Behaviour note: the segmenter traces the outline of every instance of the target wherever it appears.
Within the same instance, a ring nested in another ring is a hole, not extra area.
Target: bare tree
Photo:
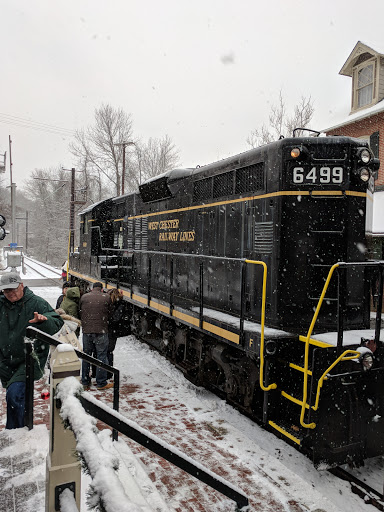
[[[84,171],[84,177],[88,184],[91,182],[90,175],[96,176],[100,194],[102,194],[102,185],[106,184],[107,189],[106,191],[109,196],[109,186],[112,185],[117,196],[121,191],[121,177],[123,153],[122,142],[127,142],[132,140],[132,124],[131,115],[124,112],[122,108],[116,109],[107,104],[95,110],[95,124],[87,129],[77,131],[75,135],[75,142],[70,145],[70,150],[77,159],[79,167]]]
[[[0,204],[2,208],[4,207],[5,197],[6,197],[5,190],[5,181],[4,174],[2,173],[0,173]]]
[[[135,143],[136,151],[134,152],[135,160],[134,164],[137,183],[138,182],[142,182],[148,179],[168,171],[179,165],[179,153],[169,136],[167,134],[162,138],[149,138],[148,143]]]
[[[312,119],[314,112],[313,103],[311,97],[307,98],[303,96],[299,104],[294,106],[294,113],[290,116],[287,115],[284,99],[281,90],[279,96],[279,100],[277,105],[272,105],[269,117],[269,126],[263,124],[261,128],[252,131],[246,140],[247,144],[253,148],[266,144],[278,139],[281,136],[291,136],[294,128],[304,128],[308,127]]]
[[[41,261],[43,261],[58,265],[62,264],[63,257],[66,253],[68,245],[69,219],[70,191],[70,181],[67,173],[61,169],[47,169],[43,170],[35,170],[27,181],[24,187],[24,194],[33,201],[30,211],[29,226],[32,233],[29,239],[29,253]]]
[[[125,192],[134,191],[139,183],[147,179],[167,171],[179,164],[179,155],[170,137],[166,135],[162,138],[150,138],[146,143],[133,138],[133,133],[131,115],[126,113],[121,109],[115,109],[109,105],[103,105],[95,111],[95,122],[93,126],[77,131],[75,137],[75,142],[70,145],[70,150],[77,160],[77,168],[83,172],[83,186],[87,188],[89,202],[96,202],[114,194],[119,195],[122,190],[122,177],[124,154],[125,156],[125,166],[124,185]]]

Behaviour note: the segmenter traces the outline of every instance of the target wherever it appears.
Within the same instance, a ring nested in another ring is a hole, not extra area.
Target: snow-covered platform
[[[352,494],[348,483],[340,481],[327,472],[317,472],[309,460],[272,434],[267,432],[211,393],[193,385],[166,360],[133,337],[118,338],[115,356],[116,363],[121,371],[120,413],[149,431],[241,489],[250,501],[250,511],[261,510],[268,512],[341,512],[348,508],[349,512],[360,512],[363,505],[360,498]],[[157,512],[234,512],[234,502],[200,482],[151,452],[123,436],[119,436],[119,442],[113,444],[120,461],[120,479],[126,486],[126,495],[142,512],[150,510]],[[5,413],[5,391],[0,393],[0,512],[44,512],[45,500],[45,459],[48,449],[48,403],[39,396],[48,385],[43,379],[36,387],[35,400],[35,426],[33,430],[4,431]],[[363,468],[372,486],[376,478],[378,487],[382,486],[382,458]],[[98,391],[93,384],[88,392],[110,407],[114,390]],[[89,510],[85,498],[90,481],[88,475],[82,474],[82,512]],[[103,444],[110,447],[110,431],[99,422],[100,436]]]
[[[30,431],[26,428],[9,431],[4,429],[0,434],[0,512],[43,512],[45,508],[45,491],[46,459],[49,440],[49,432],[44,424],[39,424]],[[118,458],[119,464],[118,476],[128,498],[120,510],[130,510],[144,512],[166,512],[170,510],[143,468],[139,461],[122,439],[112,444],[109,430],[102,430],[99,435],[102,443],[108,451]],[[86,493],[89,489],[90,477],[82,473],[82,484],[81,511],[89,510],[86,501]]]

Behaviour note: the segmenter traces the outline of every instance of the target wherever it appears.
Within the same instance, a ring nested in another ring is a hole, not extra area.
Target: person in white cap
[[[60,317],[44,299],[34,294],[28,287],[24,286],[20,275],[16,272],[8,272],[0,275],[0,326],[0,377],[2,385],[6,388],[7,416],[6,429],[20,428],[24,426],[25,388],[25,358],[24,339],[27,327],[31,325],[48,334],[53,335],[62,327],[63,321]],[[36,340],[34,344],[34,350],[36,357],[34,368],[34,377],[37,381],[42,377],[49,350],[49,344]]]

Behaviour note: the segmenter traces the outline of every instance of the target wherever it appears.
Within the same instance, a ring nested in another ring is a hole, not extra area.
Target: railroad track
[[[57,278],[50,277],[45,274],[36,268],[37,267],[41,267],[47,269],[51,273],[56,273],[56,271],[43,264],[38,264],[29,258],[24,256],[24,265],[40,276],[46,281],[48,281],[52,283],[56,286],[60,286],[59,280],[61,276],[61,272],[57,271]],[[28,282],[28,286],[33,286],[32,282]]]
[[[347,471],[339,467],[337,467],[329,470],[330,473],[345,481],[347,481],[350,483],[352,492],[356,494],[363,499],[365,504],[370,504],[376,507],[379,511],[384,511],[384,495],[380,492],[370,486],[365,482],[359,479]]]
[[[58,270],[53,269],[53,268],[39,262],[40,263],[37,263],[29,257],[24,255],[24,260],[25,264],[38,273],[42,274],[31,265],[31,263],[48,270],[52,273],[58,274],[56,275],[59,277],[61,277],[61,272]],[[27,264],[26,261],[27,259],[30,263]]]

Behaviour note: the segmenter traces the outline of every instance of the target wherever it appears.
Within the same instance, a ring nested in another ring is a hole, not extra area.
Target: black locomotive
[[[308,137],[287,138],[196,169],[176,169],[141,184],[137,192],[109,199],[93,205],[82,212],[79,251],[71,254],[69,274],[80,282],[104,281],[107,288],[118,287],[123,291],[127,306],[126,330],[152,344],[177,365],[193,382],[213,389],[270,429],[310,455],[316,465],[332,466],[349,461],[358,465],[367,457],[384,454],[384,349],[380,334],[384,262],[367,261],[365,238],[366,201],[371,199],[370,190],[379,164],[365,142],[347,137]],[[375,330],[370,330],[370,302],[372,282],[379,302]]]

